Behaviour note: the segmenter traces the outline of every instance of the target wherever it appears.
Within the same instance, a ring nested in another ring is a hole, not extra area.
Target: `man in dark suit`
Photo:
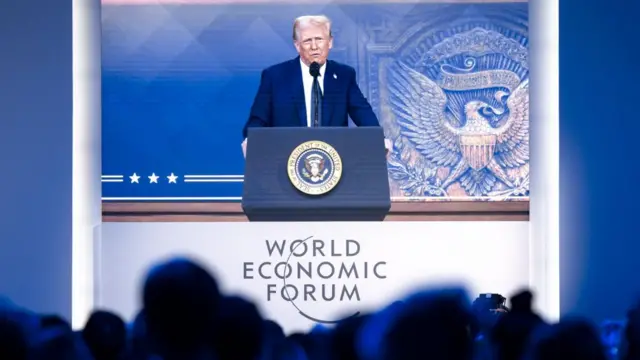
[[[299,55],[294,59],[269,67],[262,72],[260,85],[252,106],[249,118],[243,130],[243,152],[246,152],[246,140],[248,127],[289,127],[304,126],[309,127],[328,126],[333,127],[348,126],[348,116],[358,126],[380,126],[377,118],[370,105],[357,84],[355,71],[352,67],[327,59],[333,44],[333,38],[331,32],[331,21],[325,16],[303,16],[296,19],[293,26],[293,35],[294,45]],[[385,139],[385,148],[390,149],[390,143]]]

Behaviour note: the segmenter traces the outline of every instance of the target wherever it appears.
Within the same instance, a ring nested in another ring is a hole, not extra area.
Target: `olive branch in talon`
[[[399,182],[401,188],[408,196],[423,196],[448,197],[446,190],[441,187],[442,182],[437,176],[437,168],[433,167],[425,167],[423,171],[412,166],[408,162],[409,154],[408,150],[400,137],[397,137],[394,141],[388,161],[388,168],[391,178]]]
[[[492,197],[506,198],[513,197],[517,197],[528,196],[529,192],[530,178],[530,174],[527,173],[523,178],[518,178],[514,180],[514,188],[503,190],[491,192],[489,195]]]

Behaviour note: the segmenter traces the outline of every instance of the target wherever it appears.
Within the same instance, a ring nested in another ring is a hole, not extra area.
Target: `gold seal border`
[[[323,195],[333,190],[340,180],[342,175],[342,161],[340,156],[336,150],[330,145],[322,141],[318,141],[314,140],[305,142],[297,146],[292,152],[287,161],[287,172],[290,181],[295,188],[304,193],[310,195]],[[319,150],[324,152],[330,157],[333,162],[333,176],[324,184],[320,186],[310,186],[305,183],[298,177],[296,164],[300,156],[308,150]]]

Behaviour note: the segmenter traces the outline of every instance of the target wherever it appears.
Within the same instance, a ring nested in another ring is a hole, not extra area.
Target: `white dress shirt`
[[[312,126],[311,108],[311,98],[313,83],[313,77],[310,73],[309,67],[300,60],[302,74],[303,84],[305,99],[307,119],[307,126],[310,127]],[[324,75],[326,68],[326,62],[320,67],[318,80],[321,92],[322,94],[324,91]]]

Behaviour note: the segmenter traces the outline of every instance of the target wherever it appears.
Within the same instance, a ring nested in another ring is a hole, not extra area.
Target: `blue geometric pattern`
[[[102,98],[103,116],[103,197],[107,199],[241,199],[244,162],[240,146],[242,129],[258,85],[262,68],[297,56],[291,40],[293,18],[303,14],[325,14],[333,20],[334,46],[330,58],[355,67],[361,89],[372,105],[394,147],[389,162],[389,175],[393,197],[440,199],[506,200],[529,197],[528,105],[528,15],[526,3],[466,4],[403,4],[399,3],[353,4],[328,3],[324,4],[210,4],[206,5],[164,4],[103,6]]]

